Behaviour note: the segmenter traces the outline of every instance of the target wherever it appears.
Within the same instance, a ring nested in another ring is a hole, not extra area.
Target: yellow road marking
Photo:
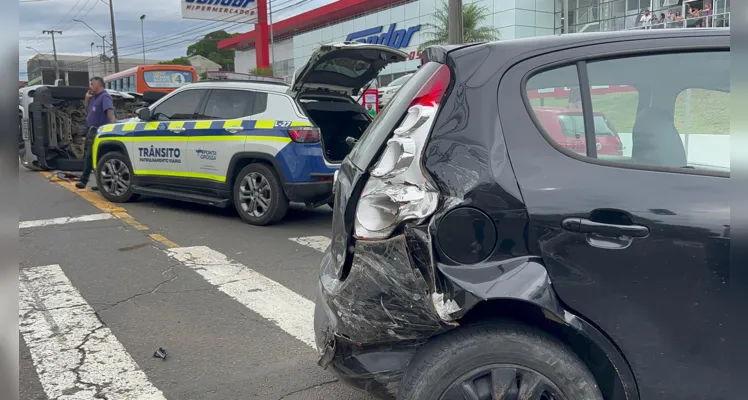
[[[149,236],[151,239],[161,243],[170,248],[176,248],[180,247],[179,245],[171,241],[160,234],[150,234]]]
[[[149,228],[135,220],[125,209],[117,205],[106,200],[99,194],[87,189],[82,190],[75,187],[74,183],[59,179],[50,179],[54,176],[49,172],[41,172],[41,174],[52,182],[56,183],[65,188],[78,195],[99,209],[112,215],[116,218],[136,229],[144,232],[149,230]],[[154,234],[148,234],[149,238],[170,248],[181,247],[174,242],[169,240],[162,235],[153,233]]]

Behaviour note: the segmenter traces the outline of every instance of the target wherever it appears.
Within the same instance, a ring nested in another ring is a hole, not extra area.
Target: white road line
[[[309,236],[305,237],[291,238],[288,239],[297,243],[311,248],[320,252],[324,252],[330,244],[330,238],[323,236]]]
[[[91,307],[81,296],[58,265],[49,265],[22,270],[20,274],[19,327],[31,354],[41,385],[49,398],[62,398],[70,400],[92,400],[98,398],[125,400],[166,400],[162,392],[151,384],[148,379],[115,336],[98,318]]]
[[[299,295],[278,283],[239,263],[230,260],[223,254],[204,246],[171,248],[166,251],[174,258],[193,269],[221,291],[233,298],[264,318],[272,322],[285,331],[311,347],[315,347],[313,325],[314,303]]]
[[[50,219],[26,221],[19,222],[19,229],[42,227],[46,226],[67,224],[74,223],[96,221],[112,219],[115,217],[109,213],[102,213],[100,214],[95,214],[72,217],[63,217]]]

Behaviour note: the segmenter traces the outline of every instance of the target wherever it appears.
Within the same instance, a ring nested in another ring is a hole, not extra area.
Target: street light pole
[[[112,50],[113,54],[114,62],[115,73],[120,71],[119,68],[119,64],[117,46],[116,38],[115,23],[113,7],[113,0],[109,0],[110,16],[111,25],[112,41]]]
[[[91,64],[91,69],[92,75],[95,75],[94,60],[95,59],[94,57],[93,48],[95,44],[94,42],[91,42],[90,46],[91,56],[91,61],[90,66]]]
[[[145,13],[143,16],[142,14],[140,18],[141,22],[141,35],[142,39],[143,59],[143,63],[145,66],[146,61],[145,54],[144,33],[144,20],[146,17]]]
[[[53,48],[53,52],[55,67],[56,80],[60,80],[60,74],[59,67],[56,50],[55,38],[55,34],[62,34],[62,31],[48,30],[43,30],[43,34],[51,34],[52,38]]]
[[[462,0],[449,0],[448,7],[448,44],[463,44],[463,25],[462,4]]]

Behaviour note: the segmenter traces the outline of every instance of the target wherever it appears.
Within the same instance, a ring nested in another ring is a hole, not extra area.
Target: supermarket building
[[[379,85],[384,85],[399,77],[415,70],[420,63],[417,49],[421,42],[430,39],[427,24],[434,22],[433,15],[442,5],[442,0],[340,0],[272,24],[274,43],[270,51],[273,73],[290,81],[295,70],[306,63],[312,53],[323,43],[383,39],[387,45],[397,48],[409,54],[407,61],[388,65],[379,76]],[[635,28],[644,9],[658,13],[681,9],[685,4],[700,7],[705,2],[712,4],[715,18],[719,15],[729,15],[729,0],[463,0],[467,3],[475,2],[489,10],[483,24],[497,28],[501,40],[578,32],[590,32],[620,30]],[[217,43],[219,48],[235,50],[235,72],[247,73],[256,67],[255,40],[259,37],[257,29]]]

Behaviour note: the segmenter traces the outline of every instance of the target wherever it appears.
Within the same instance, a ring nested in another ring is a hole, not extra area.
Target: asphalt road
[[[310,399],[373,399],[346,386],[316,364],[318,357],[310,342],[312,337],[311,316],[321,251],[328,242],[331,212],[326,206],[312,211],[296,205],[280,225],[256,228],[241,221],[232,208],[225,210],[172,201],[146,198],[124,205],[109,204],[96,192],[75,190],[72,185],[20,168],[20,198],[21,294],[19,303],[20,345],[20,390],[22,399],[147,399],[151,400]],[[166,359],[153,357],[158,348],[166,349]]]

